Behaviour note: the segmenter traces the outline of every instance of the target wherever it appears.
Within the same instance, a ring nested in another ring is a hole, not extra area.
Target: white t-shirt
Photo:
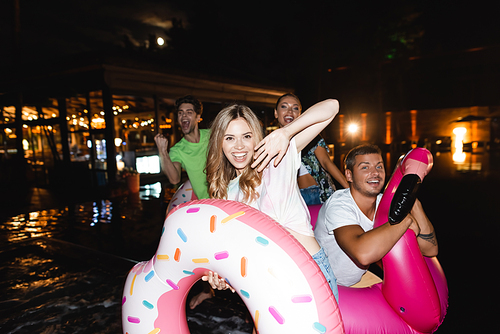
[[[249,203],[245,203],[265,213],[275,220],[283,226],[300,234],[308,236],[314,236],[310,222],[310,216],[309,211],[300,193],[297,182],[297,173],[301,163],[301,156],[296,147],[295,138],[291,139],[287,152],[277,167],[274,167],[274,158],[264,170],[262,176],[262,181],[256,190],[260,195],[258,199]],[[239,176],[229,182],[227,199],[241,202],[243,198],[243,194],[240,189]]]
[[[350,286],[359,282],[366,269],[359,268],[339,246],[335,240],[334,230],[341,227],[351,225],[359,225],[365,232],[373,229],[374,222],[366,217],[363,212],[359,209],[352,196],[349,188],[335,191],[331,196],[323,205],[319,212],[317,221],[314,232],[316,238],[321,247],[325,249],[333,271],[337,279],[337,284],[344,286]],[[383,194],[379,193],[376,203],[377,209]]]

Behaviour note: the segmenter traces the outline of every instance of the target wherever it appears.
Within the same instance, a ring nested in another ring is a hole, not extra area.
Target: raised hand
[[[217,273],[212,271],[209,271],[207,275],[203,276],[202,277],[202,281],[206,281],[210,284],[213,289],[222,290],[230,289],[233,293],[235,292],[234,288],[233,288],[226,282],[224,278],[220,277],[219,277]]]
[[[262,172],[268,165],[271,160],[276,157],[274,164],[275,168],[278,165],[286,153],[289,145],[290,140],[290,136],[285,128],[281,128],[274,131],[265,137],[255,148],[254,161],[250,167],[255,168],[258,166],[257,171]]]
[[[163,152],[167,152],[168,148],[168,139],[163,134],[159,133],[154,138],[156,144],[160,153]]]

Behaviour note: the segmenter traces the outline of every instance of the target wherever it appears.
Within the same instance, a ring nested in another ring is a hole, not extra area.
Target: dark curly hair
[[[191,95],[187,95],[177,99],[175,102],[175,107],[177,111],[178,111],[181,104],[186,103],[192,104],[194,108],[194,111],[199,115],[201,115],[203,111],[203,104],[197,99],[193,96]]]

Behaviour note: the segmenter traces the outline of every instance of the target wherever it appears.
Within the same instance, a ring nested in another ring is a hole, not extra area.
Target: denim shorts
[[[329,284],[334,296],[335,296],[337,303],[339,302],[338,287],[337,288],[336,278],[331,267],[327,256],[322,247],[317,253],[312,256],[312,257],[318,265],[326,279]]]
[[[322,204],[320,198],[320,189],[318,185],[314,185],[306,188],[300,189],[301,194],[305,201],[307,205],[309,205]]]

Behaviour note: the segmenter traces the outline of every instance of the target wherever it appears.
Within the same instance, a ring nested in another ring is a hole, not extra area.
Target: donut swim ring
[[[253,318],[256,329],[262,334],[271,333],[344,333],[340,312],[329,285],[315,262],[299,242],[276,222],[263,213],[239,202],[223,200],[197,200],[178,205],[169,213],[164,224],[162,235],[157,251],[151,260],[137,264],[129,273],[125,283],[122,304],[122,324],[124,333],[189,333],[185,310],[186,299],[191,286],[210,270],[217,272],[233,286],[246,305]]]
[[[167,213],[177,206],[183,203],[185,203],[189,201],[198,199],[194,192],[191,184],[189,180],[188,180],[182,184],[176,191],[172,197],[168,205],[167,209]]]
[[[445,275],[436,257],[430,258],[422,256],[414,232],[409,229],[390,251],[382,260],[383,264],[384,278],[382,283],[378,283],[366,288],[356,288],[339,286],[339,305],[346,333],[430,333],[435,332],[444,319],[448,304],[448,290]],[[374,228],[382,225],[389,220],[394,222],[405,217],[413,205],[415,198],[415,189],[429,172],[433,164],[432,154],[428,150],[421,148],[415,148],[399,161],[385,189],[374,219]]]

